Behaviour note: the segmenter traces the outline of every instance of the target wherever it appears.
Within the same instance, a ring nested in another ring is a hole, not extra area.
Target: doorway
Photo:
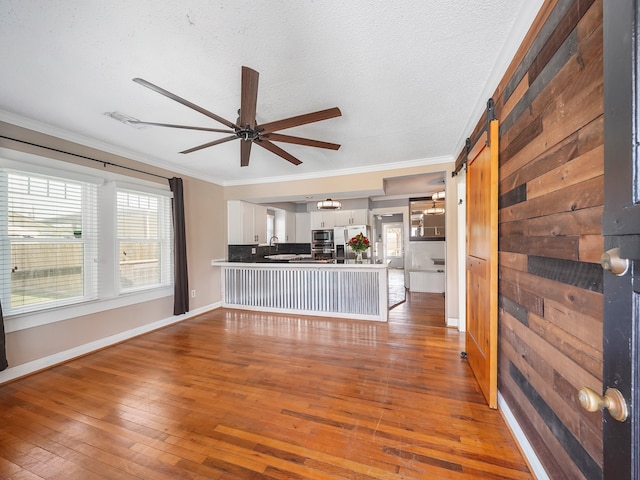
[[[387,265],[388,281],[388,305],[390,309],[404,302],[406,298],[404,258],[405,242],[407,226],[405,224],[405,212],[397,210],[386,210],[374,213],[374,226],[373,233],[376,239],[374,253],[375,262]]]
[[[406,289],[404,279],[404,249],[403,222],[390,222],[382,224],[382,238],[383,262],[388,265],[389,304],[389,308],[393,308],[406,300]]]
[[[383,262],[390,267],[388,268],[404,270],[404,266],[403,229],[403,222],[394,223],[383,223],[383,229],[382,236],[383,242],[382,246],[383,250]]]

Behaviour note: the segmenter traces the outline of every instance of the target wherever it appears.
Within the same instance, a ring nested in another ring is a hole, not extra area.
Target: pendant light
[[[445,198],[445,191],[439,191],[441,192],[437,192],[432,195],[432,199],[433,201],[442,200]]]
[[[433,206],[424,210],[424,214],[429,215],[440,215],[445,213],[445,209],[442,207],[436,207],[436,203],[434,200],[433,205]]]
[[[328,199],[321,201],[317,202],[317,208],[320,210],[333,210],[340,209],[341,207],[341,202],[333,200],[329,198]]]

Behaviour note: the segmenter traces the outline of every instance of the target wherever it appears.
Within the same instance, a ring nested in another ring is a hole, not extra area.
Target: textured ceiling
[[[352,171],[447,161],[458,154],[539,8],[543,0],[410,0],[382,1],[360,0],[179,1],[156,0],[0,0],[0,61],[3,69],[0,90],[0,119],[129,155],[139,160],[226,185],[300,176],[307,178],[341,170]],[[240,102],[241,65],[249,66],[260,73],[256,121],[262,123],[336,106],[342,110],[343,116],[281,132],[342,144],[338,152],[288,144],[279,144],[304,162],[296,167],[267,151],[254,146],[249,167],[239,167],[239,140],[184,155],[176,152],[219,138],[221,134],[152,127],[134,129],[103,114],[114,110],[142,120],[222,128],[215,121],[131,81],[139,76],[234,122]]]

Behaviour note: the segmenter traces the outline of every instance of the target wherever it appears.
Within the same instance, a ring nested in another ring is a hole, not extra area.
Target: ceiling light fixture
[[[445,209],[441,207],[436,207],[436,203],[434,200],[433,205],[433,206],[424,210],[424,214],[429,215],[440,215],[445,213]]]
[[[317,208],[320,210],[333,210],[340,209],[341,207],[341,202],[333,200],[329,198],[328,199],[321,201],[317,202]]]
[[[445,191],[439,191],[441,192],[437,192],[432,195],[432,200],[436,201],[439,200],[443,200],[445,197]]]

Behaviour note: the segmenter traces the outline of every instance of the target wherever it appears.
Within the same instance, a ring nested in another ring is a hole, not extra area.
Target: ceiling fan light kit
[[[125,121],[119,120],[130,125],[149,126],[158,126],[171,128],[208,131],[218,133],[225,133],[230,135],[179,152],[183,154],[190,153],[230,141],[238,139],[242,140],[240,151],[240,166],[248,166],[253,143],[285,159],[294,165],[298,165],[303,162],[272,142],[281,142],[333,150],[338,150],[341,145],[332,143],[276,133],[278,131],[341,116],[341,110],[336,107],[258,125],[256,121],[256,115],[259,72],[243,65],[242,69],[241,92],[241,104],[238,117],[235,123],[228,120],[141,78],[134,78],[133,81],[217,121],[228,128],[220,129],[152,122],[145,122],[135,119]]]
[[[340,209],[341,207],[341,202],[328,198],[328,199],[321,201],[317,202],[317,208],[320,210],[333,210]]]

